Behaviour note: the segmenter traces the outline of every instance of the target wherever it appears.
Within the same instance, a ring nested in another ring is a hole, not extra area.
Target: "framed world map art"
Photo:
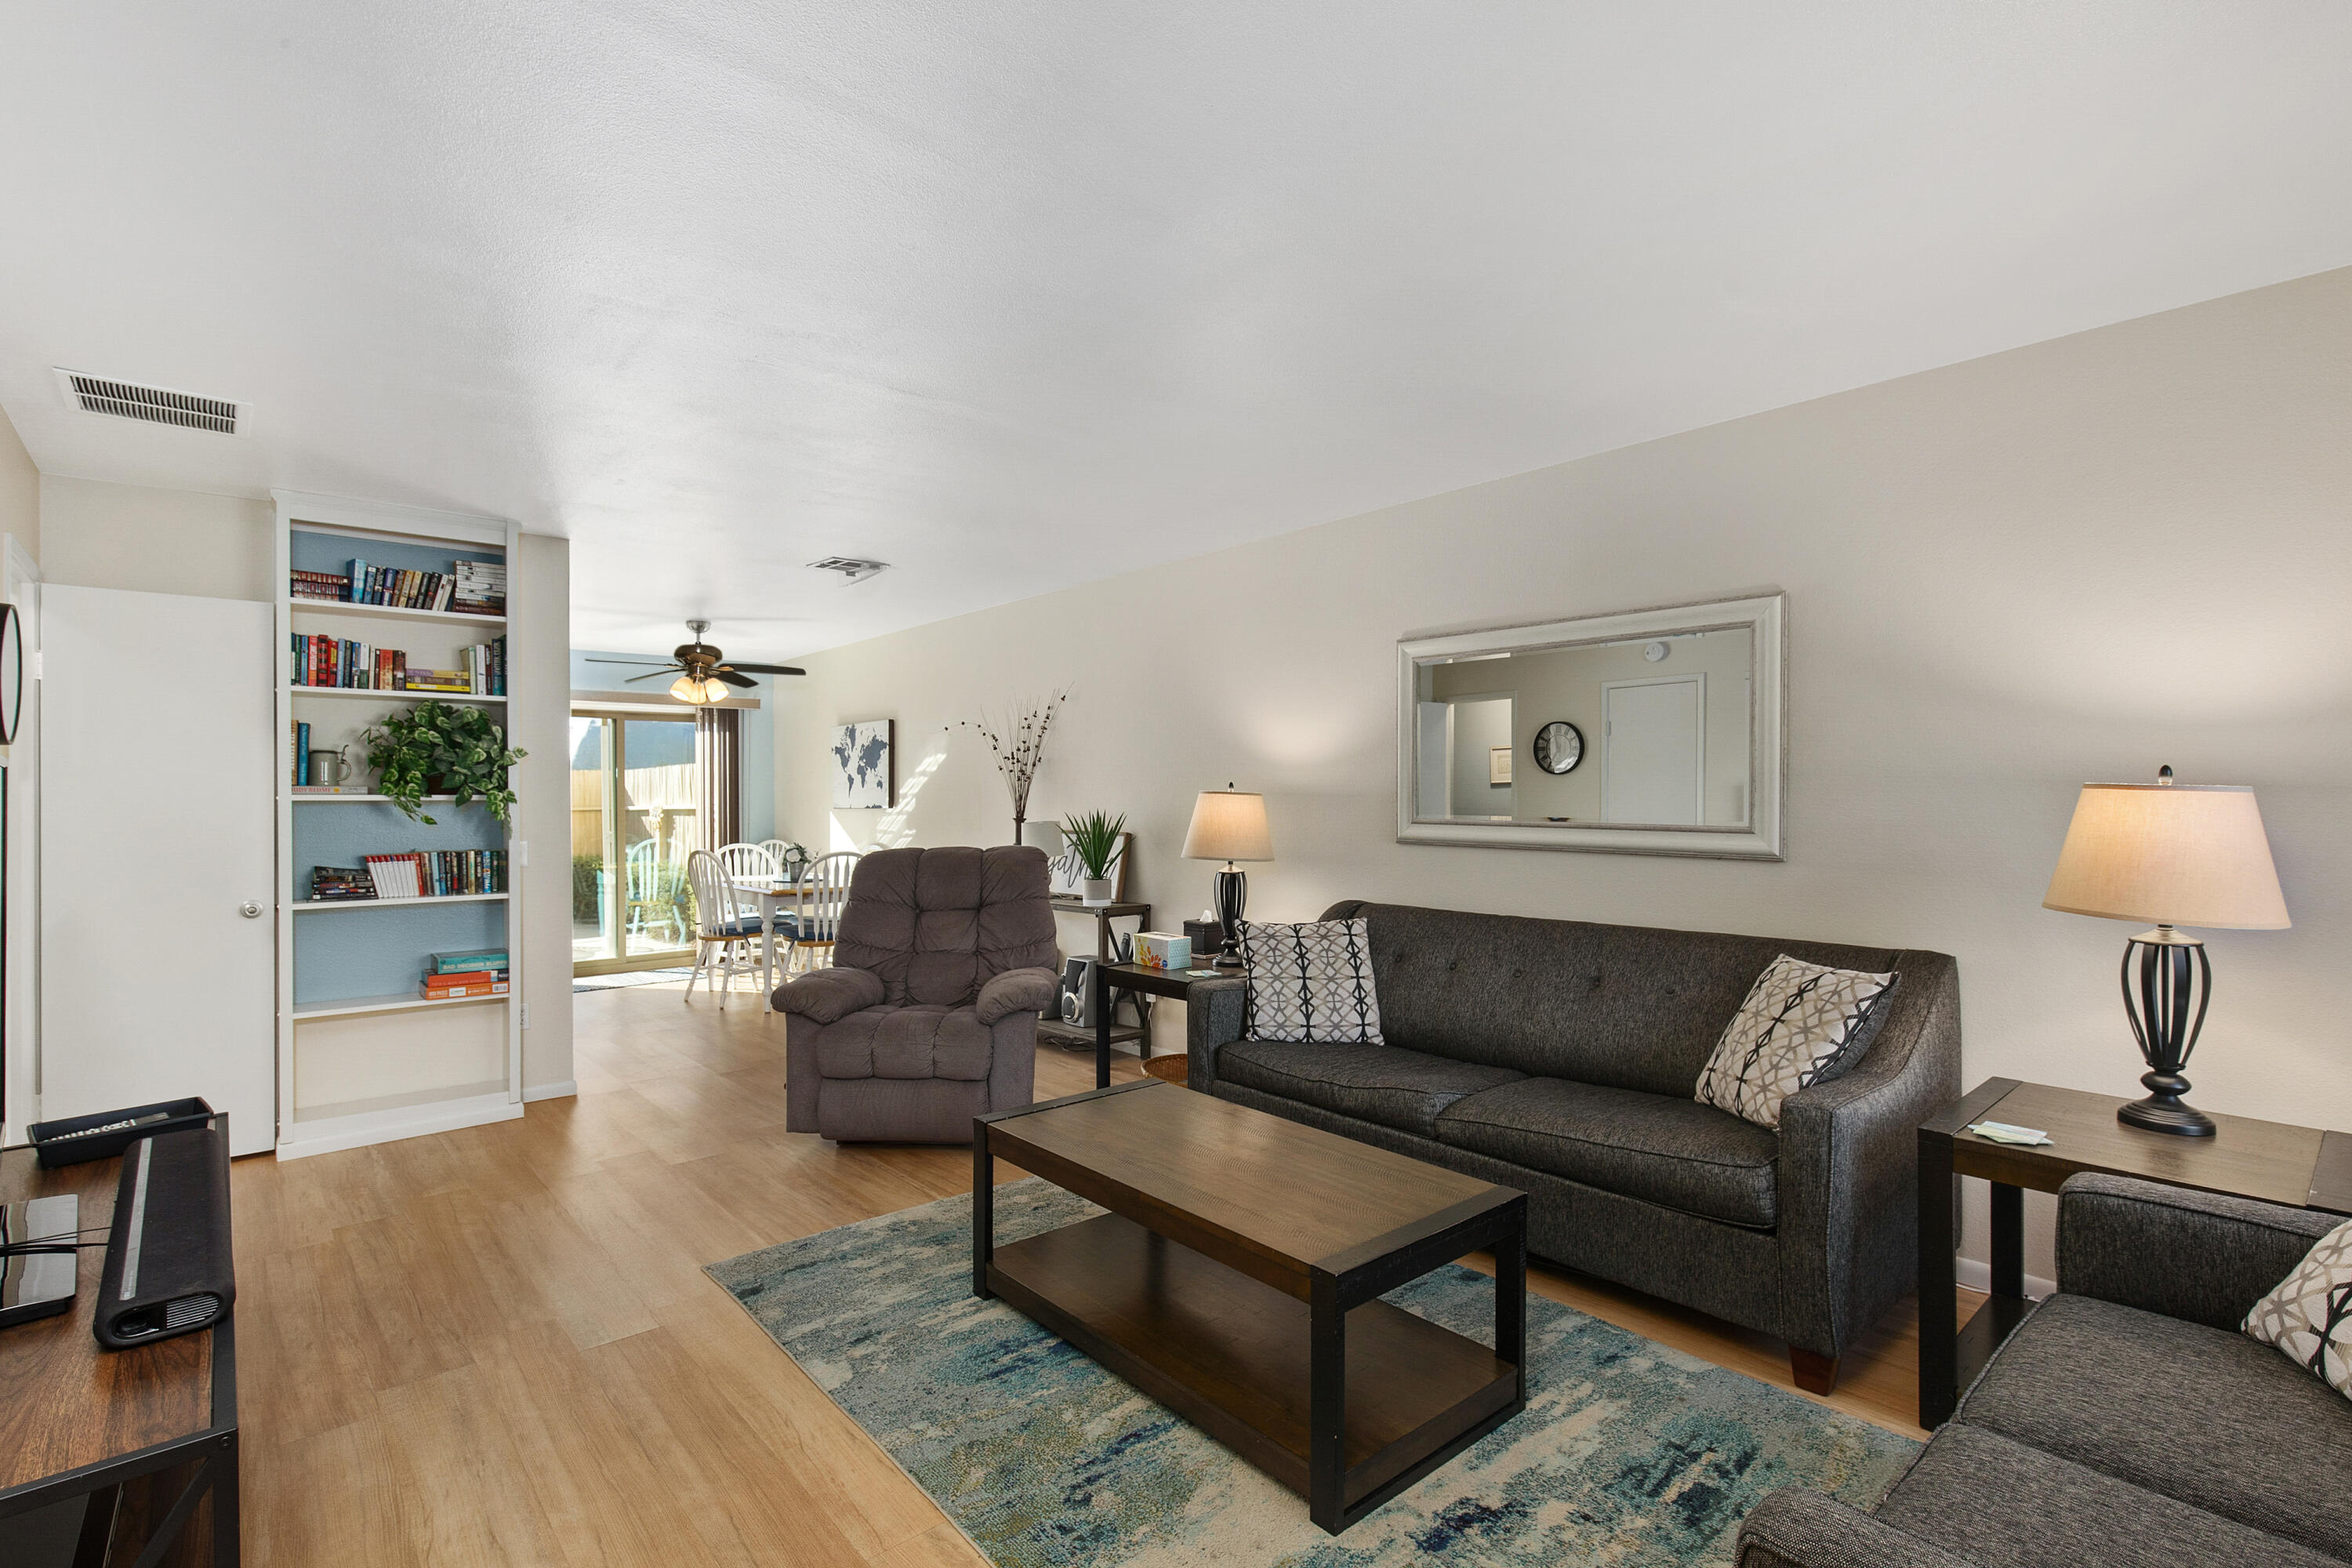
[[[894,721],[883,720],[835,726],[831,752],[834,766],[833,807],[844,809],[887,808],[895,805],[892,747]]]

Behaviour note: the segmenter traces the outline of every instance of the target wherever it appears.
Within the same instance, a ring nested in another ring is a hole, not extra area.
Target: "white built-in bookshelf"
[[[519,528],[499,520],[278,491],[277,533],[278,987],[279,1158],[304,1156],[522,1116],[521,1043],[528,988],[522,947],[522,879],[528,849],[478,801],[459,809],[449,796],[428,797],[425,809],[438,825],[409,820],[387,796],[373,792],[360,734],[383,717],[425,699],[484,706],[503,728],[518,690],[509,645],[505,695],[298,684],[294,638],[315,636],[403,651],[409,668],[457,668],[464,648],[506,636],[517,605]],[[508,564],[506,616],[299,597],[290,591],[294,572],[342,573],[352,559],[395,569],[446,573],[460,559]],[[507,851],[507,891],[316,902],[310,896],[313,866],[358,867],[369,854],[485,849]],[[421,995],[421,975],[430,953],[495,945],[506,948],[510,979],[507,994],[441,1000]],[[336,792],[296,788],[295,725],[309,724],[310,750],[342,750],[360,777]]]

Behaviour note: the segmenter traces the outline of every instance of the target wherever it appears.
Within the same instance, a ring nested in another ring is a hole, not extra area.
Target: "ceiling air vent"
[[[82,411],[229,435],[238,435],[247,409],[237,402],[103,378],[60,368],[55,371],[60,390],[68,405]]]
[[[842,574],[846,582],[855,583],[870,578],[887,569],[888,563],[874,560],[835,556],[825,558],[808,563],[810,569],[836,572]]]

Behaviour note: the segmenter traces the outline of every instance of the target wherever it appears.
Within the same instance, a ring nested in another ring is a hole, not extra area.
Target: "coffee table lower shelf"
[[[1107,1215],[993,1248],[985,1276],[992,1291],[1126,1381],[1183,1415],[1282,1484],[1313,1500],[1310,1305],[1117,1215]],[[1376,1299],[1346,1312],[1342,1520],[1317,1519],[1327,1530],[1350,1523],[1522,1408],[1520,1370],[1475,1342]]]

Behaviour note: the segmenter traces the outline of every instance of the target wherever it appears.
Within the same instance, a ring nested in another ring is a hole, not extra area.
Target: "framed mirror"
[[[1402,640],[1398,646],[1398,841],[1403,842],[1780,860],[1785,772],[1785,595],[1772,595]],[[1518,765],[1496,764],[1505,751]]]

